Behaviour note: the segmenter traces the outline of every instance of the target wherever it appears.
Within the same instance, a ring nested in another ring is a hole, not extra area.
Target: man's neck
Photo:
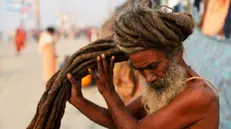
[[[183,60],[182,58],[180,62],[183,67],[184,67],[187,72],[187,78],[189,78],[195,76],[200,76],[190,67],[192,66],[190,66],[186,63],[184,59]]]

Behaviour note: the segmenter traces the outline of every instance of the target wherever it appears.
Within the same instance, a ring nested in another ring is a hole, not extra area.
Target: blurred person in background
[[[91,43],[95,41],[99,38],[98,30],[96,28],[92,27],[88,29],[88,42]]]
[[[196,7],[197,11],[199,12],[201,9],[201,4],[202,0],[194,0],[194,2],[193,6]]]
[[[46,83],[56,71],[56,60],[57,56],[56,54],[56,50],[55,45],[56,47],[56,42],[58,39],[58,34],[54,27],[48,27],[45,31],[40,34],[39,43],[39,50],[42,57],[43,63],[43,78]]]
[[[214,37],[219,40],[225,39],[224,38],[224,31],[223,29],[225,25],[225,21],[228,14],[229,9],[230,5],[230,0],[204,0],[203,2],[204,6],[204,10],[202,15],[201,16],[201,20],[199,24],[198,25],[199,28],[201,28],[203,34]]]
[[[223,29],[224,34],[225,38],[229,39],[230,38],[231,30],[231,1],[230,3],[228,13],[226,17]]]
[[[194,5],[197,9],[200,14],[200,20],[198,24],[197,25],[198,28],[201,29],[203,25],[204,19],[206,12],[208,4],[208,1],[210,0],[195,0],[194,3]]]
[[[22,26],[18,27],[20,28],[17,28],[15,33],[14,40],[15,44],[16,56],[18,56],[23,48],[25,47],[26,37],[26,33]]]

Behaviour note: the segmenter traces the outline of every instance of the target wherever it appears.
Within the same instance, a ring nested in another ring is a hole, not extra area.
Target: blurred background
[[[108,28],[107,23],[115,12],[125,5],[126,0],[44,0],[0,0],[0,16],[1,20],[0,25],[0,129],[21,129],[26,128],[35,113],[37,104],[41,96],[45,89],[45,83],[55,71],[61,68],[70,55],[82,47],[104,36],[103,31]],[[185,12],[190,12],[193,16],[196,23],[196,27],[194,33],[184,42],[185,50],[185,58],[190,65],[194,69],[202,76],[206,78],[216,85],[219,90],[220,98],[220,129],[231,129],[231,46],[230,34],[231,30],[231,11],[230,0],[156,0],[158,5],[167,5],[176,11]],[[84,116],[76,109],[67,103],[66,111],[62,121],[61,129],[100,129],[103,128],[93,123]],[[89,99],[100,105],[105,106],[105,102],[98,92],[94,81],[90,76],[86,76],[83,80],[82,84],[84,96]],[[130,93],[125,93],[134,89],[133,86],[120,89],[119,92],[126,104],[136,96],[128,97]],[[143,88],[136,88],[136,92],[138,95]],[[119,74],[123,69],[116,69]]]

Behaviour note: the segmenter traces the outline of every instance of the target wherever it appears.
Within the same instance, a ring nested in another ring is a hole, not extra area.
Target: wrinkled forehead
[[[137,65],[147,64],[148,63],[162,61],[160,60],[166,59],[166,57],[164,51],[158,50],[159,49],[155,49],[151,48],[153,49],[149,49],[134,53],[130,54],[129,55],[130,60],[132,64]]]

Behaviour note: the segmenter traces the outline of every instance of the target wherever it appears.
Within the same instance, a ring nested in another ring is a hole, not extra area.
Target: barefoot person
[[[170,13],[162,12],[158,9],[154,10],[149,8],[139,6],[128,10],[119,15],[114,25],[115,33],[114,38],[117,45],[120,49],[129,55],[132,67],[139,71],[146,81],[143,94],[128,105],[124,105],[114,88],[113,79],[113,69],[115,57],[112,56],[109,65],[104,54],[97,57],[98,76],[92,70],[88,70],[97,81],[97,86],[99,91],[105,99],[107,105],[107,109],[96,105],[85,98],[81,91],[80,81],[75,79],[70,73],[66,76],[72,84],[72,91],[70,99],[70,103],[91,120],[107,128],[114,129],[218,129],[219,123],[219,103],[217,93],[214,87],[210,85],[193,70],[186,63],[183,58],[183,41],[193,32],[194,22],[191,15],[186,13]]]

